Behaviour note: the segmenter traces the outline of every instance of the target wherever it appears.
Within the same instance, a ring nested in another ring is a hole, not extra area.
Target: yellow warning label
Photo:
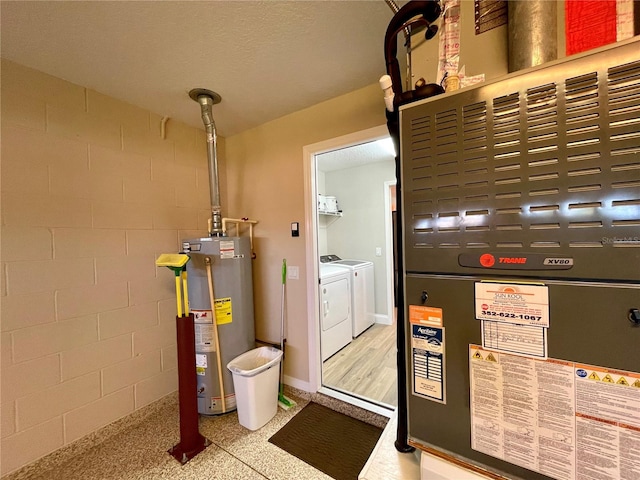
[[[472,358],[476,359],[483,360],[483,358],[479,351],[475,350],[477,351],[473,354]]]
[[[221,298],[215,299],[215,310],[216,322],[218,325],[222,325],[232,323],[232,308],[231,297]]]
[[[592,372],[589,376],[588,378],[591,380],[594,380],[599,381],[600,379],[598,375],[594,372]]]
[[[487,361],[496,362],[498,362],[497,361],[493,355],[492,353],[489,353],[486,358]]]
[[[633,384],[634,387],[640,388],[640,380],[636,380]]]
[[[613,379],[610,375],[611,374],[608,374],[604,376],[602,380],[604,382],[611,383],[615,383]]]
[[[621,385],[628,386],[630,385],[624,377],[620,377],[618,381],[616,383]]]

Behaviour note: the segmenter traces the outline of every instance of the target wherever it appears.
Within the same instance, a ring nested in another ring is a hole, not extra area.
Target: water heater
[[[251,254],[250,239],[246,237],[207,237],[183,240],[183,250],[192,258],[186,267],[189,280],[189,305],[195,321],[197,389],[198,393],[198,413],[205,415],[217,415],[236,410],[236,401],[232,375],[226,367],[227,363],[239,355],[255,348],[255,338]],[[212,288],[215,307],[211,306],[207,262],[211,265]],[[218,365],[215,338],[216,330],[218,335],[220,365]],[[221,383],[219,372],[223,373]],[[225,400],[223,409],[223,395]]]

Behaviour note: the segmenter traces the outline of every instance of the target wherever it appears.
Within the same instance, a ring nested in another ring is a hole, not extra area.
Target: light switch
[[[380,247],[376,247],[375,251],[375,255],[379,257],[382,256],[382,248]]]

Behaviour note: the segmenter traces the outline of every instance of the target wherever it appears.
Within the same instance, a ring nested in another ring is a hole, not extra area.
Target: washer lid
[[[372,262],[364,260],[337,260],[339,261],[331,262],[335,265],[342,265],[352,267],[364,266],[370,264],[372,264]]]
[[[331,277],[339,275],[344,275],[350,271],[346,269],[345,266],[341,266],[333,264],[320,264],[320,275],[321,279],[331,278]]]

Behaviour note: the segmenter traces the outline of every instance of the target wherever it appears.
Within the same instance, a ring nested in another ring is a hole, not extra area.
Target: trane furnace
[[[401,109],[401,167],[404,249],[409,443],[497,478],[546,479],[640,479],[640,42],[636,40],[536,68],[486,84],[414,103]]]

